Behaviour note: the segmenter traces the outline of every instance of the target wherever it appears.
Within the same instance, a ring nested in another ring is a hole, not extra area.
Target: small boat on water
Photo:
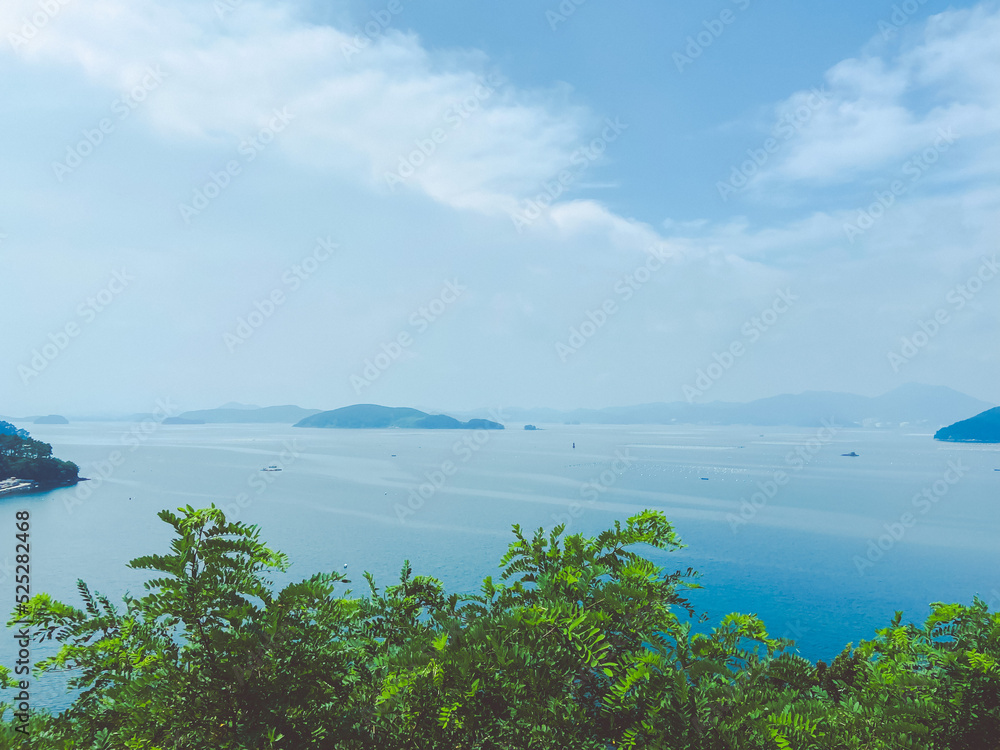
[[[852,452],[843,454],[840,454],[844,457],[859,457],[859,454],[853,451]]]
[[[279,467],[275,465],[272,465],[261,469],[261,471],[267,472],[271,472],[282,471],[282,468]]]

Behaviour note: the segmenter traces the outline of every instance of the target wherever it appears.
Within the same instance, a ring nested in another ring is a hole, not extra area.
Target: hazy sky
[[[0,244],[2,339],[0,414],[148,411],[162,398],[189,410],[236,401],[328,408],[363,402],[460,410],[492,405],[575,407],[683,400],[743,400],[801,390],[844,390],[873,395],[909,381],[946,385],[1000,403],[1000,212],[1000,3],[752,0],[676,3],[646,0],[491,3],[468,0],[406,0],[317,3],[233,0],[4,0],[0,8]]]

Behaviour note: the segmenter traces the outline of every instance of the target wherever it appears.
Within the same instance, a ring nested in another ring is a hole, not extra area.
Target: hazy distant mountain
[[[967,442],[1000,443],[1000,408],[993,408],[939,430],[933,437],[937,440],[956,442]]]
[[[415,409],[403,407],[390,407],[368,404],[350,406],[313,415],[304,419],[294,426],[299,427],[366,429],[378,428],[437,429],[504,429],[503,425],[484,419],[474,419],[467,422],[462,422],[449,416],[440,414],[434,415]]]
[[[34,424],[41,425],[62,425],[69,424],[69,420],[60,415],[48,415],[46,416],[39,417],[34,420]]]
[[[243,404],[239,402],[229,402],[216,408],[219,410],[250,410],[259,409],[263,407],[255,405]]]
[[[825,419],[846,426],[908,426],[934,429],[995,406],[946,387],[907,384],[880,396],[870,397],[834,392],[809,392],[783,395],[742,403],[714,402],[703,404],[692,404],[684,402],[642,404],[634,406],[570,410],[503,408],[510,422],[605,424],[679,424],[820,426]]]
[[[598,409],[559,410],[547,408],[503,407],[504,420],[511,423],[559,424],[681,424],[787,426],[819,427],[826,418],[845,426],[874,426],[889,427],[903,425],[932,431],[979,414],[996,406],[943,386],[906,384],[875,398],[836,392],[808,392],[775,396],[744,403],[716,402],[691,404],[686,402],[654,403]],[[262,408],[230,401],[218,409],[188,411],[178,416],[187,423],[238,424],[242,423],[297,424],[315,415],[332,414],[343,410],[328,412],[291,405]],[[127,417],[128,422],[154,418],[154,414],[137,414]],[[29,424],[39,417],[1,418],[11,421]],[[417,419],[431,417],[429,412],[410,409]],[[457,417],[468,420],[482,412],[456,413]],[[370,405],[356,405],[345,409],[389,409]],[[441,415],[443,424],[452,418]]]
[[[293,424],[320,411],[316,409],[306,409],[292,405],[265,407],[248,407],[240,405],[236,408],[224,408],[185,412],[178,416],[183,419],[198,422],[218,424],[229,423],[258,423]]]
[[[843,424],[868,426],[905,424],[932,429],[993,406],[946,387],[908,384],[873,398],[830,392],[810,392],[764,399],[745,404],[733,412],[735,422],[751,424],[813,426],[828,418]]]

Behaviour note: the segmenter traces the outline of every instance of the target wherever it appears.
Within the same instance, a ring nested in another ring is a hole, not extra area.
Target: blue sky
[[[161,397],[194,409],[234,400],[331,408],[361,401],[449,409],[504,405],[595,406],[673,400],[743,400],[801,390],[841,390],[875,394],[909,381],[944,384],[999,403],[997,254],[1000,154],[1000,5],[996,3],[802,3],[735,0],[670,7],[655,3],[310,2],[65,0],[10,0],[0,11],[0,261],[3,265],[4,366],[0,372],[0,413],[146,411]]]
[[[602,3],[587,0],[570,14],[560,10],[560,3],[523,3],[503,5],[483,2],[409,3],[404,17],[430,46],[483,50],[517,86],[544,88],[563,84],[572,90],[573,100],[603,114],[619,117],[629,125],[629,137],[617,143],[600,169],[601,180],[617,187],[582,194],[602,200],[620,214],[655,224],[667,217],[679,220],[705,219],[726,220],[735,208],[720,201],[714,178],[728,173],[736,156],[759,144],[758,127],[770,125],[771,106],[792,92],[823,86],[825,71],[840,61],[854,56],[874,38],[883,39],[878,22],[892,19],[892,4],[849,2],[817,8],[813,3],[743,1],[688,4],[644,2]],[[704,31],[728,9],[736,19],[690,63],[675,61],[674,54],[684,55],[690,38]],[[358,3],[352,19],[359,31],[379,6]],[[949,9],[949,3],[927,1],[907,22]],[[905,28],[886,41],[897,40],[908,32]]]

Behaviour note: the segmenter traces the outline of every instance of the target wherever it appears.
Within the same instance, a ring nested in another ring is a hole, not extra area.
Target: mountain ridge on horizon
[[[554,423],[607,424],[751,424],[763,426],[820,426],[825,418],[843,421],[848,426],[869,426],[898,424],[921,425],[937,428],[996,406],[946,386],[906,383],[877,396],[867,396],[835,391],[806,391],[796,394],[780,394],[744,402],[715,401],[707,402],[649,402],[635,405],[563,410],[540,407],[504,407],[503,412],[511,421],[534,421]],[[456,413],[462,416],[480,414],[484,409]]]
[[[969,417],[996,406],[946,386],[906,383],[877,396],[865,396],[839,391],[805,391],[795,394],[780,394],[744,402],[718,401],[689,403],[684,401],[658,402],[596,408],[557,409],[546,407],[503,407],[501,411],[508,422],[574,423],[587,424],[752,424],[763,426],[820,426],[824,418],[842,422],[847,426],[885,426],[906,424],[937,429]],[[293,405],[258,407],[231,401],[215,409],[184,411],[179,417],[218,424],[257,423],[292,424],[306,417],[328,410],[306,409]],[[467,419],[481,417],[494,411],[488,408],[469,410],[442,410],[419,407],[430,413],[448,413]],[[151,415],[132,414],[123,421],[138,421]],[[32,417],[16,418],[0,416],[7,421],[28,422]],[[89,421],[77,417],[69,416],[74,421]]]

